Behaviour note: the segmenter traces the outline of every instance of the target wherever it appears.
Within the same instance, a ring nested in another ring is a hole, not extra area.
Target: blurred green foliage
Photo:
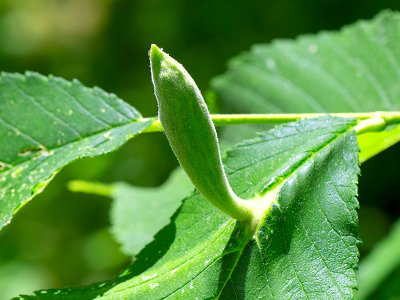
[[[394,0],[356,1],[334,0],[325,1],[281,0],[268,1],[210,0],[199,1],[171,0],[1,0],[0,5],[0,70],[14,72],[32,70],[45,74],[53,74],[67,79],[78,78],[87,86],[97,85],[109,92],[113,92],[134,106],[145,116],[156,116],[156,104],[151,83],[147,53],[151,43],[156,43],[181,61],[194,77],[201,90],[207,91],[210,78],[223,72],[228,59],[256,43],[264,43],[276,38],[292,38],[300,34],[336,29],[362,18],[370,18],[384,8],[400,9],[400,2]],[[119,151],[106,156],[77,162],[64,169],[39,197],[24,207],[11,224],[0,233],[0,299],[35,289],[83,284],[111,277],[129,263],[129,258],[120,253],[119,247],[108,231],[110,200],[96,196],[76,194],[67,191],[66,182],[73,179],[97,180],[105,182],[124,181],[137,185],[152,186],[160,184],[177,163],[162,134],[146,134],[127,144]],[[360,234],[364,242],[360,255],[366,254],[388,231],[393,221],[400,215],[400,193],[396,187],[399,145],[364,163],[360,180]],[[217,110],[214,97],[210,94],[213,101],[213,110]]]

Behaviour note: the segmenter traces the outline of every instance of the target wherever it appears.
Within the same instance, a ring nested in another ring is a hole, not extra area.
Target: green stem
[[[386,126],[394,124],[400,124],[400,112],[369,112],[365,113],[311,113],[289,114],[216,114],[210,115],[215,126],[242,124],[275,124],[291,122],[304,118],[312,118],[322,116],[331,116],[355,118],[361,121],[373,119],[374,120],[369,123],[360,122],[360,127],[356,129],[359,134],[369,131],[374,131],[383,130]],[[143,132],[162,132],[163,128],[158,119],[154,118],[154,123]]]
[[[359,123],[355,128],[357,134],[360,134],[368,132],[375,132],[384,130],[387,126],[400,123],[400,119],[398,114],[396,113],[398,112],[376,112],[373,116],[367,119],[361,120]]]
[[[115,185],[110,185],[99,183],[87,181],[79,180],[74,180],[69,182],[68,182],[67,186],[70,191],[75,192],[79,192],[83,193],[94,194],[106,197],[111,197],[113,194],[115,189]]]

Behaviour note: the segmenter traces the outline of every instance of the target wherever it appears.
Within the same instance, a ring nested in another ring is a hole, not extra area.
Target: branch
[[[382,130],[389,125],[396,124],[400,124],[400,112],[383,112],[353,113],[311,113],[289,114],[216,114],[210,115],[215,126],[246,124],[277,124],[290,122],[305,118],[311,118],[323,116],[335,116],[340,117],[355,118],[361,121],[372,120],[368,122],[359,122],[361,126],[356,129],[358,134],[373,131],[378,131]],[[143,132],[162,132],[163,130],[162,126],[157,118],[147,118],[150,119],[154,119],[154,123]]]

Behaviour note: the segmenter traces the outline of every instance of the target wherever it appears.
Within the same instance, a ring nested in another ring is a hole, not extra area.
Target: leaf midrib
[[[319,147],[308,156],[303,159],[299,163],[295,168],[291,169],[290,173],[283,177],[280,177],[275,181],[276,183],[269,186],[267,191],[265,191],[261,199],[267,198],[271,193],[275,193],[275,201],[270,203],[271,204],[265,212],[259,223],[256,229],[255,234],[253,238],[256,242],[258,248],[261,250],[258,240],[259,240],[259,236],[258,236],[262,222],[261,221],[267,217],[270,212],[270,209],[274,202],[280,211],[280,206],[278,200],[280,191],[291,177],[308,162],[313,160],[314,157],[326,148],[330,146],[334,142],[345,134],[353,130],[357,123],[347,127],[345,130],[337,132],[335,135],[322,146]],[[294,270],[295,275],[301,286],[303,291],[307,298],[309,298],[302,284],[297,275],[297,270]],[[331,276],[332,281],[333,280],[341,294],[343,295],[342,291],[334,278]],[[331,270],[326,266],[326,261],[320,256],[326,268],[331,275]],[[314,241],[312,243],[313,247],[315,247]],[[262,257],[262,253],[260,250],[259,253]],[[287,248],[286,241],[285,241],[285,245]],[[341,239],[343,238],[339,235]],[[346,245],[346,243],[342,242]],[[275,190],[278,189],[278,191]]]
[[[278,197],[280,191],[285,183],[302,167],[308,162],[312,160],[318,154],[323,150],[331,145],[335,141],[342,136],[348,132],[354,129],[357,124],[355,124],[347,127],[345,130],[335,133],[331,132],[335,135],[330,139],[323,145],[319,147],[314,150],[307,156],[301,160],[299,162],[294,168],[290,169],[289,173],[285,175],[276,177],[273,183],[270,184],[265,190],[261,192],[261,198],[267,197],[267,193],[268,194],[278,188],[277,197]]]
[[[25,160],[22,160],[16,164],[12,164],[5,162],[1,162],[11,166],[7,168],[0,171],[0,174],[10,171],[24,163],[34,158],[42,156],[41,155],[37,155],[45,151],[47,152],[56,150],[72,144],[78,143],[83,140],[93,137],[97,135],[103,134],[109,131],[120,128],[136,123],[152,121],[148,126],[151,126],[157,119],[152,119],[140,117],[141,118],[131,120],[128,122],[97,131],[88,135],[82,136],[78,138],[59,145],[55,145],[54,147],[46,147],[40,143],[39,147],[44,147],[38,151],[31,156],[27,155]],[[140,134],[140,133],[147,128],[144,128],[136,134]]]
[[[185,258],[186,256],[180,258],[180,261],[184,261],[173,268],[170,267],[162,273],[158,274],[157,269],[149,269],[144,273],[137,276],[142,276],[146,273],[157,273],[158,275],[154,277],[144,281],[142,281],[137,284],[123,288],[113,292],[113,295],[124,292],[137,287],[141,285],[147,284],[163,276],[169,272],[186,264],[193,260],[205,250],[213,243],[218,240],[218,239],[233,222],[237,221],[231,218],[230,218],[214,233],[214,237],[211,242],[207,240],[202,243],[195,248],[200,249],[195,254],[190,256],[189,258]],[[218,259],[232,252],[227,252],[216,257],[200,272],[189,281],[184,284],[171,293],[172,294],[177,290],[181,289],[184,286],[198,276],[205,270],[210,266],[215,263]],[[161,268],[166,265],[162,265],[158,268]],[[167,263],[171,261],[171,259],[169,259]],[[126,283],[126,281],[122,283]]]
[[[265,219],[270,212],[271,206],[275,203],[277,204],[279,209],[280,209],[278,201],[279,193],[282,188],[289,179],[300,169],[308,162],[313,160],[315,156],[328,147],[334,142],[345,134],[349,132],[354,129],[358,122],[353,123],[355,124],[349,125],[343,130],[335,132],[333,137],[330,139],[323,145],[317,148],[309,155],[300,161],[294,168],[290,170],[289,174],[282,177],[278,177],[275,184],[268,186],[268,190],[264,191],[264,195],[260,197],[258,201],[262,201],[266,199],[271,197],[271,192],[273,197],[275,197],[275,201],[269,201],[270,205],[266,209],[259,223],[256,228],[253,238],[256,242],[258,248],[260,248],[258,241],[258,234],[261,224],[261,220]],[[220,297],[224,288],[231,278],[231,276],[244,250],[248,243],[248,242],[243,245],[242,249],[239,249],[240,253],[237,258],[234,265],[231,270],[231,271],[219,293],[216,299]]]

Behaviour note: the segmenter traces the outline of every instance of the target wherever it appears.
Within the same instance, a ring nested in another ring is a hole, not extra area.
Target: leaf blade
[[[245,228],[216,209],[198,194],[194,193],[184,200],[184,204],[172,219],[172,223],[157,234],[155,240],[142,251],[133,265],[116,279],[86,287],[77,289],[37,292],[37,299],[74,299],[72,298],[89,299],[96,297],[104,299],[113,299],[113,297],[129,297],[133,299],[142,299],[150,296],[155,299],[167,297],[202,298],[217,298],[232,277],[236,276],[240,270],[246,270],[239,259],[243,257],[242,252],[247,250],[246,245],[250,237],[245,234]],[[319,118],[299,121],[295,123],[282,125],[247,144],[243,143],[227,153],[224,163],[232,186],[241,197],[253,197],[264,192],[272,185],[283,183],[279,178],[292,178],[299,168],[306,166],[310,158],[324,150],[329,154],[331,149],[324,146],[344,135],[354,137],[355,120],[336,118]],[[356,237],[349,237],[349,243],[356,248]],[[352,153],[353,157],[350,162],[357,164],[357,153]],[[36,297],[24,296],[24,300]],[[335,149],[343,150],[339,144]],[[254,268],[247,273],[255,273]],[[351,215],[356,218],[355,210]],[[358,260],[354,255],[350,259]],[[266,283],[266,277],[260,277]],[[350,265],[346,270],[353,270]],[[242,173],[246,170],[246,176]]]
[[[180,206],[184,198],[194,187],[183,170],[179,168],[173,172],[165,183],[157,188],[144,188],[121,184],[116,185],[112,196],[113,200],[110,214],[111,220],[111,230],[114,235],[122,246],[123,253],[134,256],[147,244],[152,241],[155,234],[164,227],[168,225],[171,217]]]
[[[80,192],[98,195],[112,198],[110,215],[111,227],[111,232],[120,244],[123,252],[127,255],[134,257],[148,244],[153,240],[153,238],[159,231],[170,223],[170,219],[181,205],[182,201],[188,193],[194,189],[193,185],[181,167],[172,172],[167,180],[159,186],[155,187],[141,187],[119,182],[111,184],[103,184],[95,182],[83,181],[73,181],[69,182],[68,187],[72,192]]]
[[[85,87],[77,81],[68,82],[60,78],[52,77],[45,77],[36,73],[29,72],[24,75],[3,73],[0,78],[0,133],[7,138],[0,140],[0,160],[3,166],[0,172],[0,228],[9,223],[16,211],[41,191],[63,166],[79,158],[97,156],[114,150],[152,124],[153,120],[144,120],[137,111],[114,95],[106,93],[97,88],[91,89]]]
[[[398,83],[400,76],[400,47],[394,42],[400,38],[398,27],[400,23],[400,13],[385,11],[369,21],[359,21],[336,32],[322,32],[315,35],[306,35],[293,40],[278,40],[266,45],[254,45],[250,51],[232,59],[229,63],[229,68],[226,73],[213,79],[212,86],[225,104],[226,109],[251,113],[288,113],[319,112],[323,113],[346,112],[400,111],[400,89]],[[400,140],[397,130],[374,133],[374,139],[366,143],[363,135],[359,135],[362,162],[387,148]],[[384,148],[380,143],[390,140]]]
[[[234,271],[230,283],[223,292],[222,299],[232,299],[236,294],[238,298],[244,297],[269,299],[300,298],[330,298],[351,299],[357,284],[354,270],[358,262],[358,221],[356,210],[358,203],[355,197],[357,193],[356,185],[358,171],[358,148],[354,130],[345,130],[333,138],[329,136],[328,142],[304,162],[299,164],[296,170],[283,180],[277,196],[277,202],[259,226],[256,236],[247,246]],[[247,146],[252,147],[250,142]]]

